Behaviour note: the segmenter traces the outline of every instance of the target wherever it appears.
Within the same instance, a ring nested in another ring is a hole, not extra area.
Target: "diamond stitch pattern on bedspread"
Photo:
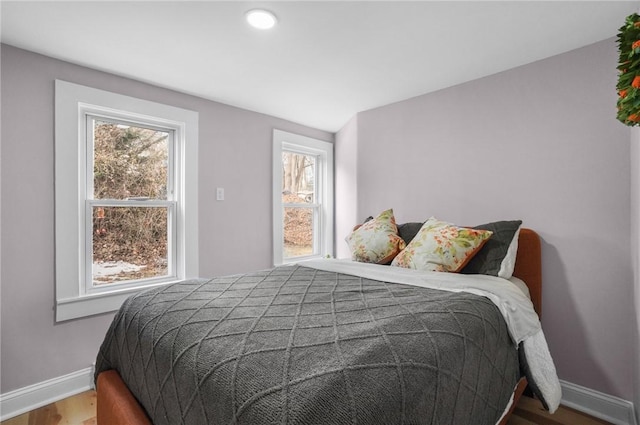
[[[109,369],[116,369],[156,425],[176,424],[495,424],[506,406],[519,376],[518,356],[500,312],[487,298],[467,293],[457,293],[383,282],[295,265],[247,274],[184,282],[146,291],[129,298],[115,317],[97,357],[96,374]]]

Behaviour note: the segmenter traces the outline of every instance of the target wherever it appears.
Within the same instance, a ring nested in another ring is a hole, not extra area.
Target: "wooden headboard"
[[[529,288],[531,299],[538,316],[541,317],[542,305],[542,281],[541,258],[541,244],[539,236],[535,231],[525,228],[521,228],[518,243],[518,250],[516,260],[515,269],[513,274],[524,281]]]

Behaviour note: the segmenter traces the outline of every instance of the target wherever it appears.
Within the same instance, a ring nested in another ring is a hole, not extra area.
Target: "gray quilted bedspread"
[[[504,411],[519,375],[518,356],[499,310],[486,298],[466,293],[455,293],[382,282],[298,266],[286,266],[255,273],[184,282],[142,292],[128,299],[115,317],[97,357],[96,374],[109,369],[116,369],[155,424],[461,424],[494,424]]]

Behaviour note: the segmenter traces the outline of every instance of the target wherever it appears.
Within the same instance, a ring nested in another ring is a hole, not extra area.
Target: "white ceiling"
[[[614,36],[628,14],[639,11],[639,1],[447,1],[354,1],[226,1],[106,1],[36,2],[3,0],[0,4],[2,42],[46,55],[220,102],[271,115],[332,132],[339,130],[356,113],[475,79],[593,43]],[[250,28],[244,21],[244,12],[255,7],[267,8],[277,15],[279,22],[276,28],[267,32]]]

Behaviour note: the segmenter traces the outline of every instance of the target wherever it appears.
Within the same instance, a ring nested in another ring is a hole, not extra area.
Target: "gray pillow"
[[[424,223],[418,222],[410,222],[397,225],[398,229],[398,234],[405,242],[408,245],[420,230]]]
[[[500,221],[481,225],[474,227],[474,229],[489,230],[493,232],[492,236],[459,273],[464,274],[481,274],[497,276],[501,268],[502,262],[507,254],[510,245],[517,231],[522,223],[521,219],[512,221]]]

